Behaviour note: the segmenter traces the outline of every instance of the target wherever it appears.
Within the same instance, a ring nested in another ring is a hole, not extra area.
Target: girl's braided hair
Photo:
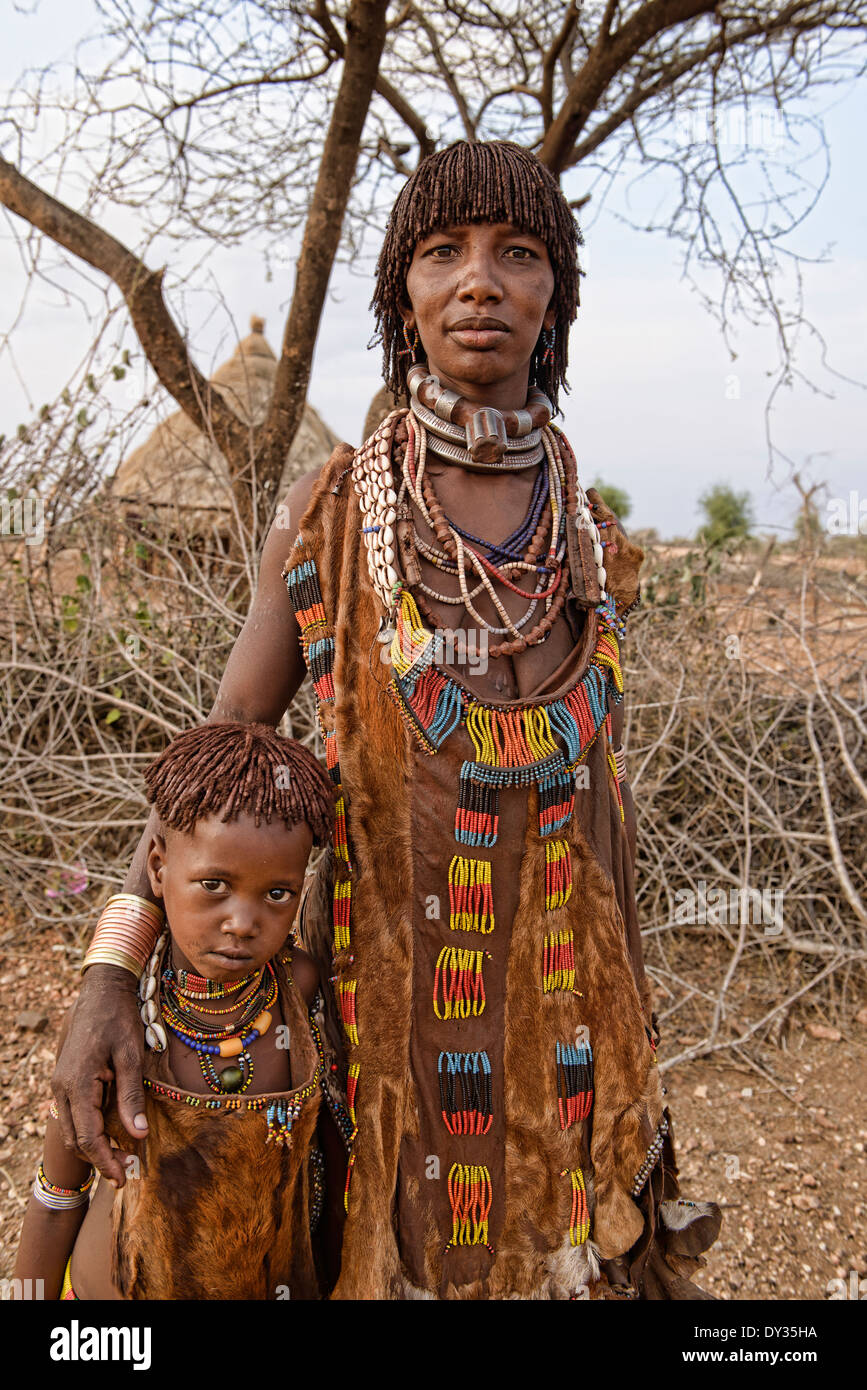
[[[282,736],[266,725],[229,722],[205,724],[177,736],[143,773],[149,799],[166,827],[190,833],[199,819],[214,815],[227,822],[245,813],[253,816],[258,827],[262,820],[282,819],[288,828],[303,822],[310,826],[315,844],[326,844],[332,833],[334,792],[330,778],[312,754],[297,741]]]
[[[518,230],[538,236],[548,249],[555,280],[556,333],[553,351],[545,362],[542,334],[532,356],[531,377],[557,407],[560,386],[565,387],[569,328],[580,304],[577,247],[583,244],[582,232],[554,175],[529,151],[508,141],[473,142],[460,141],[424,159],[402,189],[393,207],[378,263],[376,285],[371,305],[375,313],[378,339],[383,344],[383,375],[387,387],[398,398],[406,394],[406,374],[412,358],[404,351],[402,307],[407,305],[406,277],[417,243],[438,229],[481,222],[513,224]]]

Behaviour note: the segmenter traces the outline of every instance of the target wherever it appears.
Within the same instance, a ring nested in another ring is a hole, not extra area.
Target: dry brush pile
[[[841,1018],[862,1004],[867,946],[867,873],[865,867],[867,684],[862,656],[867,628],[867,595],[844,566],[789,557],[764,570],[731,561],[713,575],[702,556],[675,557],[661,549],[649,556],[643,605],[633,616],[624,652],[628,697],[627,750],[639,818],[638,897],[668,1065],[680,1058],[783,1037],[793,1008],[809,1004]],[[130,515],[103,494],[94,496],[50,531],[43,547],[5,540],[0,581],[2,756],[0,892],[13,938],[58,922],[76,959],[100,903],[121,879],[146,815],[141,770],[168,737],[208,712],[250,598],[250,564],[189,530],[183,515]],[[317,747],[309,684],[291,711],[291,732]]]
[[[639,817],[638,902],[665,1045],[666,1064],[768,1038],[783,1040],[795,1007],[812,1007],[841,1024],[863,1005],[867,946],[867,757],[867,669],[864,662],[867,614],[863,556],[857,546],[848,558],[784,553],[771,565],[744,554],[721,565],[708,565],[708,556],[650,554],[645,574],[645,605],[634,615],[625,652],[629,766]]]

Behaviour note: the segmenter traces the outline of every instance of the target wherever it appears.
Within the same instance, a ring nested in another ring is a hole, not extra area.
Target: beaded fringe
[[[569,1232],[571,1246],[583,1245],[588,1240],[590,1229],[590,1220],[585,1181],[582,1168],[565,1169],[560,1176],[570,1176],[572,1189],[572,1203]]]
[[[301,1103],[296,1100],[291,1101],[279,1100],[269,1103],[266,1110],[267,1131],[266,1142],[273,1142],[279,1146],[291,1144],[291,1129],[301,1110]]]
[[[492,1105],[491,1065],[486,1051],[470,1053],[440,1053],[438,1061],[439,1085],[443,1120],[449,1132],[454,1135],[477,1135],[489,1133],[493,1120]]]
[[[493,1255],[493,1251],[488,1242],[488,1220],[492,1202],[492,1187],[488,1167],[455,1163],[450,1170],[448,1180],[448,1195],[452,1211],[452,1238],[446,1246],[446,1251],[458,1245],[484,1245]]]
[[[358,1046],[359,1042],[356,1014],[356,1000],[357,980],[338,982],[338,995],[342,1020],[347,1037],[353,1046]]]
[[[488,861],[455,856],[449,865],[450,928],[454,930],[476,931],[488,935],[495,927],[492,893],[492,864]]]
[[[561,1130],[565,1130],[574,1123],[588,1118],[593,1102],[593,1069],[592,1052],[588,1042],[576,1045],[556,1043],[556,1055],[558,1104]]]
[[[561,990],[581,995],[575,987],[574,937],[571,928],[546,935],[543,941],[543,992],[550,993]]]
[[[460,1019],[479,1015],[484,1011],[486,1002],[483,978],[483,960],[486,955],[490,960],[490,954],[479,950],[467,950],[446,945],[440,952],[436,966],[433,996],[433,1006],[436,1017],[441,1020]]]
[[[607,760],[609,769],[612,775],[619,809],[621,823],[626,822],[620,783],[621,779],[617,759],[614,752],[612,730],[612,721],[610,711],[606,718],[607,744]]]
[[[349,1113],[353,1126],[357,1125],[355,1105],[360,1069],[360,1063],[350,1063],[348,1070],[348,1074],[346,1091],[347,1099],[347,1105]]]
[[[572,869],[571,856],[568,843],[563,839],[546,842],[546,910],[551,911],[564,907],[569,900],[572,889]]]

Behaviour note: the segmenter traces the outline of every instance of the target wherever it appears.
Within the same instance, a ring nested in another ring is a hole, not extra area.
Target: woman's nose
[[[464,302],[473,301],[481,303],[490,301],[499,302],[503,296],[502,282],[495,259],[483,251],[468,253],[461,268],[461,274],[457,290],[458,296]]]

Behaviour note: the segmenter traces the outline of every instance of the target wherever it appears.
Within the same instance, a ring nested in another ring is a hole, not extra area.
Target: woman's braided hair
[[[303,822],[310,826],[315,844],[323,845],[330,839],[333,823],[334,792],[330,778],[312,754],[297,741],[281,736],[266,724],[208,723],[177,736],[143,773],[149,799],[166,827],[190,833],[199,819],[218,815],[226,823],[245,813],[254,816],[257,827],[263,820],[282,819],[288,828]]]
[[[544,361],[544,346],[541,334],[531,361],[531,377],[557,406],[560,386],[565,386],[569,328],[580,304],[577,247],[583,244],[582,232],[554,176],[530,151],[508,141],[472,142],[460,141],[422,161],[401,191],[393,207],[377,267],[376,285],[371,307],[375,313],[378,337],[383,347],[383,375],[387,387],[398,398],[406,394],[406,374],[412,358],[404,352],[402,308],[407,305],[406,277],[417,243],[438,229],[481,222],[513,224],[518,230],[538,236],[547,246],[555,278],[556,337],[552,354]]]

